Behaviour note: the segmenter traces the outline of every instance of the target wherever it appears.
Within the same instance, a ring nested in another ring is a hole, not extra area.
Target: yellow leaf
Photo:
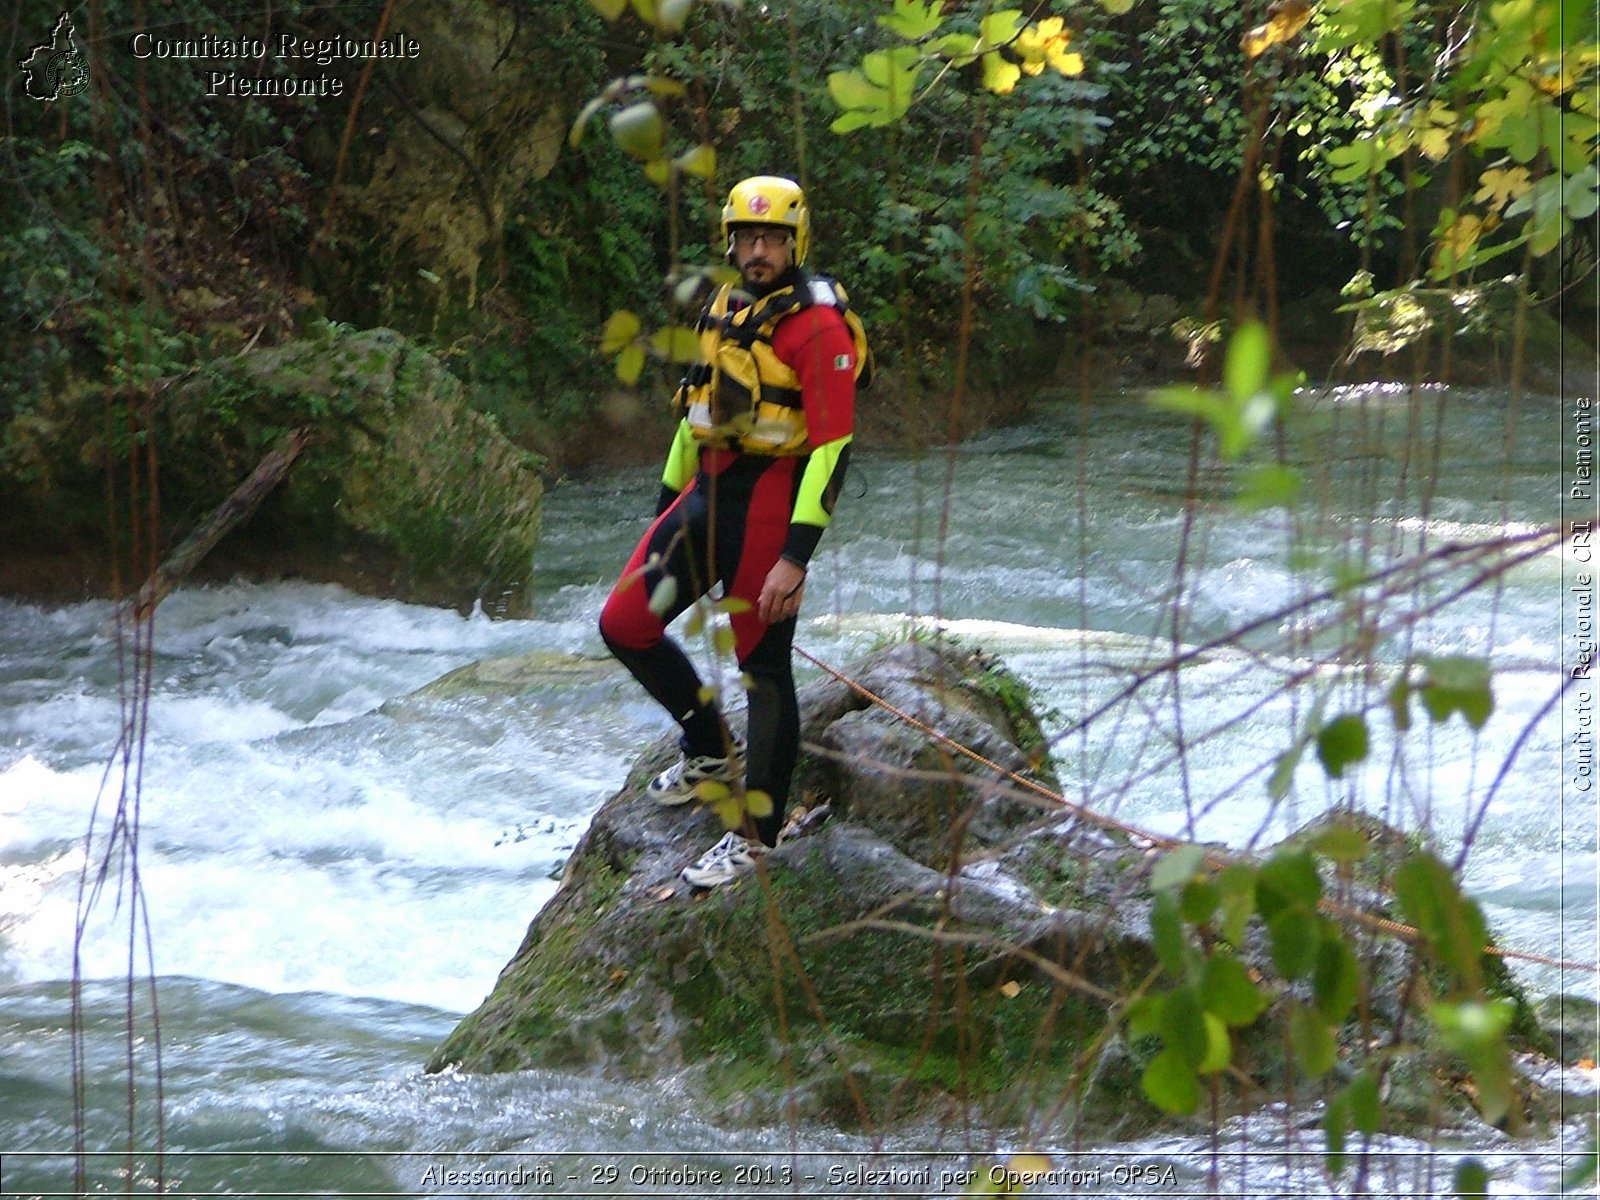
[[[710,685],[702,685],[697,694],[698,700],[703,704],[714,704],[718,699],[718,693],[716,688]]]
[[[665,125],[660,112],[652,101],[641,101],[624,108],[613,114],[609,122],[611,130],[619,146],[631,156],[648,161],[658,157],[665,139]]]
[[[714,636],[714,647],[719,654],[733,654],[736,647],[736,640],[734,632],[731,628],[724,626],[716,629]]]
[[[761,790],[751,790],[746,793],[745,804],[746,809],[751,816],[758,819],[767,817],[772,814],[774,807],[770,794]]]
[[[737,829],[743,825],[744,815],[743,807],[736,797],[731,797],[713,804],[713,808],[725,828],[730,829]]]
[[[1021,69],[1024,73],[1035,76],[1040,74],[1046,65],[1064,75],[1079,74],[1082,70],[1082,57],[1068,52],[1072,32],[1064,28],[1064,21],[1058,17],[1051,17],[1026,27],[1016,38],[1012,46],[1022,60]]]
[[[662,578],[652,591],[648,603],[649,610],[658,617],[663,617],[671,608],[676,600],[677,582],[675,578],[669,575]]]
[[[627,0],[589,0],[592,7],[609,22],[613,22],[619,17],[626,6]]]
[[[1021,993],[1022,989],[1021,984],[1014,981],[1008,981],[1000,987],[1000,993],[1009,999],[1013,999]]]
[[[706,616],[705,607],[698,602],[689,610],[689,616],[684,628],[684,636],[691,639],[697,637],[703,629]],[[702,687],[702,692],[710,689]],[[702,702],[707,702],[702,697]]]
[[[1035,1177],[1046,1174],[1051,1170],[1053,1163],[1048,1156],[1036,1153],[1023,1153],[1010,1156],[1005,1167],[1023,1182],[1031,1182]]]
[[[739,597],[726,597],[714,603],[716,610],[727,615],[732,615],[753,610],[753,604],[749,601]]]
[[[1005,59],[997,52],[991,52],[983,55],[984,77],[984,86],[996,94],[1008,94],[1013,91],[1021,76],[1021,68]]]
[[[647,178],[658,186],[665,187],[671,179],[672,171],[672,162],[664,157],[656,157],[645,163],[644,172]]]
[[[600,348],[602,353],[609,354],[618,352],[631,342],[640,333],[641,323],[637,315],[628,310],[619,310],[612,313],[603,329]]]
[[[619,355],[616,362],[615,373],[620,381],[629,386],[636,385],[645,364],[645,352],[642,346],[633,344],[626,347]]]
[[[680,154],[675,161],[681,171],[704,178],[712,178],[715,173],[716,159],[715,150],[711,145],[703,143],[692,147]]]
[[[705,779],[697,783],[693,789],[693,793],[696,800],[702,803],[715,805],[731,798],[731,792],[727,784],[714,779]]]
[[[1296,37],[1309,21],[1312,10],[1308,0],[1280,0],[1269,11],[1269,21],[1250,30],[1243,39],[1243,49],[1247,58],[1254,59],[1274,45],[1285,43]]]
[[[661,0],[657,7],[656,28],[663,33],[674,34],[682,31],[692,6],[692,0]]]
[[[681,326],[669,326],[656,331],[650,339],[651,350],[658,356],[676,363],[692,363],[698,358],[699,336],[692,328]]]
[[[1485,170],[1479,178],[1479,187],[1473,198],[1493,211],[1498,211],[1530,190],[1533,184],[1527,167],[1515,166],[1508,169],[1492,168]]]
[[[1441,247],[1459,256],[1469,252],[1476,243],[1482,230],[1482,220],[1473,214],[1462,214],[1450,225],[1441,238]]]

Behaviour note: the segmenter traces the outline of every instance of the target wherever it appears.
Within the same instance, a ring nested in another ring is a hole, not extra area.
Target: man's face
[[[734,261],[747,285],[769,285],[785,272],[791,264],[793,232],[785,226],[747,225],[733,231]]]

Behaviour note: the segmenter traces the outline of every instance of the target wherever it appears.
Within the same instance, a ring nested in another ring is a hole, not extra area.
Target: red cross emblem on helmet
[[[765,215],[771,207],[770,202],[764,195],[757,194],[750,201],[750,209],[752,213],[758,216]]]

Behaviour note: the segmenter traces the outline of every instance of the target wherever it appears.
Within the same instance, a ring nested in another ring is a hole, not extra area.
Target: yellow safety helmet
[[[732,256],[732,232],[742,225],[771,225],[787,227],[793,231],[794,241],[793,261],[796,266],[803,264],[809,248],[810,229],[809,214],[802,188],[791,179],[774,176],[753,176],[745,179],[734,185],[723,208],[721,230],[728,252]]]

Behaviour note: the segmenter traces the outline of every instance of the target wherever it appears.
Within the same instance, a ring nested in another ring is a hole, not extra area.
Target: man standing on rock
[[[734,185],[723,208],[721,227],[728,257],[741,273],[740,285],[722,285],[699,317],[700,355],[678,389],[673,404],[682,417],[664,469],[656,519],[640,542],[601,613],[600,632],[610,650],[681,726],[682,759],[651,782],[649,796],[664,805],[685,805],[709,781],[766,795],[771,807],[727,835],[681,875],[695,887],[715,887],[745,873],[778,839],[798,751],[800,725],[790,651],[810,559],[831,516],[845,474],[853,432],[855,392],[870,379],[870,355],[862,327],[837,283],[802,271],[810,241],[809,215],[802,189],[790,179],[758,175]],[[748,689],[747,737],[731,734],[717,702],[680,646],[664,634],[667,625],[719,582],[736,611],[730,613],[736,656]]]

